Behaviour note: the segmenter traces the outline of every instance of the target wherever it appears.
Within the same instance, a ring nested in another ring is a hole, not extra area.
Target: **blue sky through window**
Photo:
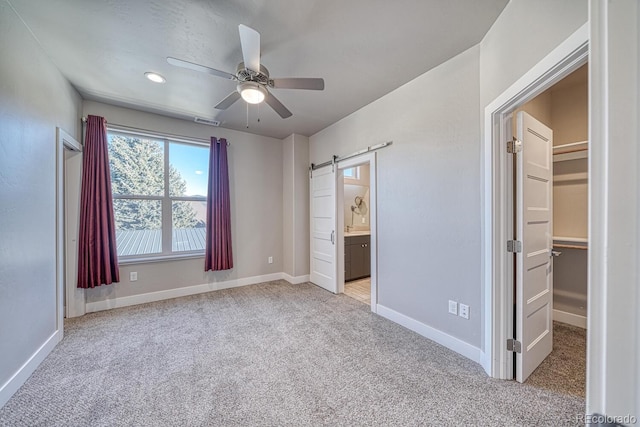
[[[169,158],[170,164],[178,170],[180,174],[187,184],[187,196],[207,196],[209,151],[208,147],[186,144],[175,143],[171,142],[169,149]]]

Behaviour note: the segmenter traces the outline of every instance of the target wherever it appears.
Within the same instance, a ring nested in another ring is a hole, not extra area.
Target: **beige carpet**
[[[554,338],[553,351],[532,374],[527,381],[528,384],[539,388],[585,398],[586,392],[586,330],[581,328],[558,322],[554,322]]]
[[[344,295],[335,296],[311,284],[292,285],[278,281],[92,314],[66,322],[64,339],[28,381],[0,411],[0,426],[329,426],[506,425],[579,425],[578,416],[584,412],[584,399],[534,385],[489,379],[479,365],[398,325],[371,313],[370,307]]]

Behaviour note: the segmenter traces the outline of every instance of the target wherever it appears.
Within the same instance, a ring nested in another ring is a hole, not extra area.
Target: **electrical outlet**
[[[449,309],[448,309],[450,314],[457,315],[458,311],[458,306],[457,302],[450,300],[449,301]]]
[[[270,256],[268,258],[268,263],[271,264],[273,263],[273,258],[274,257]]]
[[[130,281],[133,282],[137,281],[138,279],[138,277],[137,272],[130,272]]]
[[[470,312],[469,306],[464,304],[460,304],[459,307],[459,316],[465,318],[465,319],[469,319],[469,310]]]

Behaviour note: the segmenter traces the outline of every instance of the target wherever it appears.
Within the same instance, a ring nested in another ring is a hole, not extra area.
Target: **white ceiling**
[[[84,98],[191,120],[196,116],[221,121],[221,126],[279,138],[295,133],[310,136],[479,42],[509,0],[133,0],[9,0],[51,59]],[[232,81],[168,65],[165,57],[172,56],[235,74],[235,70],[242,57],[238,32],[241,22],[261,32],[262,62],[274,77],[324,77],[325,91],[274,89],[273,93],[294,115],[283,120],[265,104],[249,108],[250,125],[246,130],[246,104],[241,100],[224,112],[212,107],[236,88]],[[159,86],[143,78],[146,71],[155,71],[166,77],[167,83]]]

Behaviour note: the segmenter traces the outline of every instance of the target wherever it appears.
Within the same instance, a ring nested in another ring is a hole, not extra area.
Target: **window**
[[[116,228],[117,255],[123,260],[175,255],[199,254],[204,252],[205,240],[206,197],[207,191],[209,147],[203,144],[187,143],[164,138],[108,130],[109,156]]]
[[[359,179],[359,166],[358,166],[350,168],[344,169],[343,173],[345,178],[358,179]]]

